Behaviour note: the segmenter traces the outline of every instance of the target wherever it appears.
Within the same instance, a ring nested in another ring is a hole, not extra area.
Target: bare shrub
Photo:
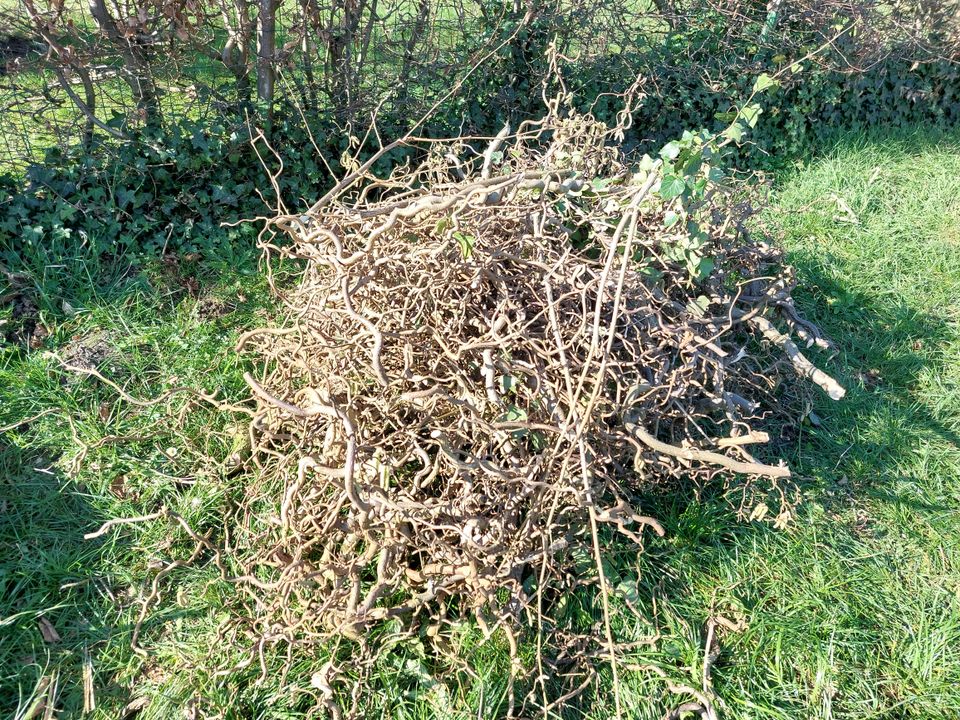
[[[304,263],[298,288],[280,296],[287,308],[285,324],[247,332],[237,349],[258,361],[258,372],[246,376],[258,404],[249,432],[262,479],[243,504],[246,587],[257,598],[253,633],[259,643],[313,644],[338,636],[362,641],[351,665],[361,674],[377,653],[370,631],[384,624],[439,637],[465,618],[530,636],[543,651],[533,668],[514,658],[514,676],[525,679],[527,710],[583,689],[594,679],[593,658],[607,657],[616,672],[618,645],[609,621],[604,560],[608,531],[643,546],[643,533],[664,531],[636,505],[639,490],[649,484],[735,473],[782,479],[789,468],[754,460],[747,447],[767,439],[759,427],[780,389],[805,375],[837,399],[844,391],[804,357],[788,332],[824,347],[828,344],[792,308],[793,275],[776,250],[739,230],[744,209],[718,179],[716,141],[687,137],[690,162],[677,187],[676,164],[687,156],[666,148],[663,161],[644,160],[639,171],[624,164],[614,130],[584,115],[557,113],[490,140],[405,141],[422,149],[423,160],[376,179],[362,165],[303,215],[282,214],[269,223],[287,239],[263,241],[267,252]],[[595,586],[606,618],[605,633],[584,633],[563,625],[553,612],[561,597],[581,586]]]

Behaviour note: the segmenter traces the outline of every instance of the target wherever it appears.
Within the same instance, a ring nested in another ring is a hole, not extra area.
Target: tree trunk
[[[88,6],[92,16],[100,29],[117,49],[124,58],[126,79],[137,102],[138,110],[142,113],[147,124],[153,124],[159,120],[160,116],[158,94],[148,59],[142,49],[134,44],[119,31],[114,18],[106,6],[104,0],[89,0]]]
[[[310,39],[312,25],[311,20],[313,15],[309,0],[304,0],[301,4],[302,20],[301,29],[302,33],[301,48],[303,59],[303,68],[305,77],[306,89],[304,96],[304,106],[312,110],[316,110],[318,106],[316,91],[317,87],[313,69],[312,49]]]
[[[272,113],[272,107],[274,99],[276,37],[276,18],[277,0],[259,0],[258,46],[257,51],[257,92],[259,101],[267,107],[268,114]]]
[[[431,0],[421,0],[415,22],[405,45],[401,70],[398,79],[398,89],[405,105],[409,102],[411,95],[409,84],[417,46],[426,28],[430,12]]]
[[[250,78],[254,70],[249,64],[251,41],[255,37],[258,12],[255,16],[251,11],[253,4],[252,0],[221,0],[220,5],[222,23],[228,34],[228,38],[220,53],[220,58],[234,76],[236,89],[240,103],[250,103],[252,90]]]
[[[120,140],[125,140],[129,139],[125,134],[107,125],[98,119],[95,114],[95,96],[91,79],[86,70],[81,67],[75,69],[82,82],[85,94],[85,99],[81,99],[75,92],[61,67],[56,67],[55,71],[62,88],[86,118],[83,140],[84,146],[89,147],[92,141],[94,127],[100,127],[108,134]]]

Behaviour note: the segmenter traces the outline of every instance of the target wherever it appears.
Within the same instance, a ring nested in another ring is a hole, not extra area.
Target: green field
[[[668,532],[639,555],[626,547],[616,566],[624,579],[637,581],[641,618],[619,615],[614,624],[621,636],[657,640],[620,658],[625,718],[660,718],[690,697],[670,692],[653,664],[674,682],[701,687],[707,625],[719,618],[711,676],[721,718],[960,718],[960,239],[960,136],[917,137],[852,139],[774,176],[772,206],[757,223],[786,247],[799,272],[801,308],[838,344],[838,356],[824,363],[850,390],[844,401],[816,400],[816,423],[789,429],[775,447],[795,469],[795,485],[783,488],[792,514],[775,527],[776,492],[768,516],[746,521],[763,489],[750,488],[751,506],[740,509],[743,484],[675,488],[650,496],[644,511],[659,518]],[[264,322],[274,311],[253,254],[228,264],[179,262],[104,268],[80,253],[26,281],[19,295],[34,298],[36,309],[5,302],[0,333],[23,333],[25,317],[44,329],[25,344],[0,345],[0,428],[37,418],[0,436],[0,715],[27,720],[54,706],[63,719],[82,716],[85,686],[96,702],[90,717],[118,719],[129,704],[143,719],[192,717],[299,718],[318,701],[311,679],[328,651],[294,654],[288,668],[283,655],[266,653],[263,677],[258,663],[216,679],[210,673],[246,658],[244,642],[222,635],[241,599],[204,555],[165,576],[140,631],[141,655],[131,650],[131,639],[156,570],[173,559],[187,560],[193,546],[179,527],[162,520],[125,527],[87,542],[82,537],[110,518],[136,516],[166,505],[199,529],[217,527],[249,477],[228,475],[212,458],[227,457],[237,435],[230,414],[186,405],[185,397],[153,408],[126,404],[111,387],[61,369],[58,359],[93,364],[137,398],[153,397],[174,384],[203,387],[239,401],[245,397],[244,362],[230,350],[239,332]],[[483,645],[468,628],[460,652],[474,675],[430,662],[415,641],[383,653],[366,718],[489,718],[504,713],[506,651],[499,635]],[[611,717],[607,694],[562,716]],[[583,598],[573,598],[586,618],[597,611]]]

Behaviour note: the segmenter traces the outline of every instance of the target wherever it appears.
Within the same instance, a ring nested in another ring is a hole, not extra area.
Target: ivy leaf
[[[501,415],[500,422],[526,422],[528,418],[526,411],[521,408],[511,405],[506,412]]]
[[[655,164],[654,160],[647,154],[644,154],[637,166],[639,170],[643,172],[648,173],[654,168]]]
[[[778,86],[779,82],[768,75],[769,74],[764,73],[756,78],[753,88],[753,93],[761,93],[770,88]]]
[[[709,241],[709,237],[708,233],[704,231],[696,221],[692,220],[687,223],[686,229],[687,233],[687,246],[694,249],[700,249]]]
[[[696,317],[703,317],[710,304],[709,299],[702,295],[693,300],[689,301],[686,306],[688,311]]]
[[[517,379],[510,375],[503,375],[499,377],[499,387],[501,394],[507,394],[516,391],[517,383]]]
[[[692,157],[683,168],[683,173],[688,176],[694,176],[699,172],[703,165],[703,158],[698,154]]]
[[[529,434],[529,438],[531,446],[535,452],[540,452],[544,450],[548,447],[546,435],[539,431],[533,431]]]
[[[640,274],[652,282],[656,282],[663,277],[663,272],[651,265],[647,265],[640,269]]]
[[[705,280],[713,271],[715,267],[715,261],[710,257],[703,257],[699,262],[697,269],[700,280]]]
[[[616,587],[616,592],[628,602],[636,605],[642,602],[636,579],[628,579],[620,582]]]
[[[672,174],[667,174],[662,178],[659,193],[663,199],[669,201],[681,195],[686,188],[686,183],[683,178]]]
[[[750,128],[755,127],[760,115],[763,111],[759,104],[752,104],[745,107],[741,110],[740,115],[747,123]]]
[[[677,223],[680,218],[679,214],[672,210],[668,210],[664,216],[663,224],[665,229],[668,229],[672,227]]]
[[[123,208],[133,204],[136,194],[136,192],[132,190],[124,188],[117,189],[117,198],[119,207]]]
[[[512,422],[523,423],[528,421],[528,415],[524,409],[512,405],[499,417],[499,422]],[[511,432],[511,437],[515,440],[520,441],[528,435],[528,431],[522,427]]]
[[[723,136],[737,142],[741,141],[745,133],[745,128],[740,122],[734,123],[723,132]]]
[[[664,146],[660,151],[660,156],[665,160],[673,161],[678,156],[681,150],[680,142],[676,141],[671,141]]]
[[[453,236],[459,244],[462,255],[465,260],[470,259],[472,256],[475,243],[475,239],[472,235],[468,235],[460,232],[454,232]]]

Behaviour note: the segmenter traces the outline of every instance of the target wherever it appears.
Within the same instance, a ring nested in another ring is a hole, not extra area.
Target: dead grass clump
[[[469,141],[425,142],[425,161],[377,179],[362,166],[304,215],[277,217],[272,226],[286,233],[288,244],[265,243],[266,250],[303,261],[300,287],[285,296],[287,322],[245,334],[237,348],[260,361],[258,376],[246,375],[259,405],[250,429],[255,462],[282,487],[277,518],[251,522],[249,589],[257,595],[262,641],[312,642],[336,635],[359,639],[374,625],[397,617],[405,627],[428,626],[434,635],[448,622],[475,615],[482,624],[542,633],[556,598],[579,584],[598,583],[606,617],[605,637],[595,638],[616,667],[600,538],[602,525],[635,542],[660,526],[634,505],[640,484],[731,472],[773,477],[788,476],[786,466],[758,463],[746,449],[766,436],[753,427],[776,387],[805,375],[839,398],[843,390],[809,363],[788,335],[826,344],[792,308],[793,276],[774,249],[740,232],[743,209],[718,187],[697,202],[663,198],[661,164],[647,161],[639,172],[624,163],[609,129],[587,117],[552,115],[474,150]],[[585,551],[597,568],[591,575],[576,572]],[[589,676],[564,670],[570,690]],[[539,677],[551,676],[552,659],[541,656]],[[769,363],[771,346],[783,361]]]

